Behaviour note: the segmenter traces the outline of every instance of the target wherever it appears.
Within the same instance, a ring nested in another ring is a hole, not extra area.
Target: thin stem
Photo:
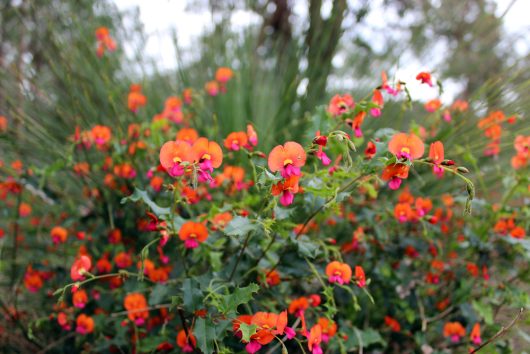
[[[235,274],[237,268],[241,260],[245,250],[247,247],[249,240],[251,236],[252,232],[249,232],[246,237],[243,245],[240,251],[239,255],[233,268],[229,277],[228,282],[231,282],[233,277]]]
[[[471,354],[475,353],[479,351],[489,344],[495,341],[495,340],[503,335],[509,331],[516,323],[520,318],[524,312],[524,308],[520,308],[519,312],[509,325],[506,327],[502,326],[501,328],[494,336],[487,340],[481,345],[469,353]]]
[[[11,270],[11,279],[10,283],[12,287],[15,283],[17,270],[16,262],[18,250],[18,241],[17,241],[19,230],[20,208],[22,197],[22,189],[18,194],[17,198],[16,211],[16,215],[14,219],[13,232],[13,246]]]

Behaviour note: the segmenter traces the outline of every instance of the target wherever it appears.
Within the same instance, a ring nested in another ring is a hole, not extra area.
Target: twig
[[[247,247],[249,240],[251,236],[252,232],[249,232],[246,237],[243,245],[240,251],[239,255],[233,268],[229,277],[228,282],[231,282],[237,268],[243,255],[245,250]]]
[[[482,344],[478,347],[469,353],[471,354],[475,353],[479,351],[489,344],[495,341],[495,340],[503,335],[509,331],[516,323],[520,318],[524,312],[524,308],[520,308],[519,312],[516,316],[507,327],[502,326],[501,328],[494,336],[487,340]]]
[[[155,305],[143,308],[131,310],[123,311],[112,313],[111,312],[110,317],[119,317],[117,316],[132,314],[147,311],[151,311],[166,308],[168,308],[172,306],[172,304],[158,304],[160,305]]]
[[[72,332],[68,334],[51,343],[37,353],[38,354],[42,354],[46,353],[51,349],[57,346],[68,339],[75,336],[76,334],[76,332]]]

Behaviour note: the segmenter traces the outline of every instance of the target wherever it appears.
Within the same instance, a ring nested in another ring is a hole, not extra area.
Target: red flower
[[[178,333],[176,341],[177,341],[177,345],[181,348],[183,352],[193,352],[195,347],[196,347],[196,339],[191,331],[188,328],[188,335],[186,335],[186,331],[183,329],[178,332]]]
[[[352,97],[348,93],[343,95],[335,95],[331,100],[328,106],[327,111],[333,116],[331,117],[336,117],[348,112],[354,109],[355,103]]]
[[[91,267],[91,260],[88,256],[82,255],[72,264],[70,273],[73,281],[78,281],[83,280],[85,279],[84,275],[85,273],[90,271]]]
[[[427,72],[421,72],[416,76],[416,80],[422,81],[421,82],[422,84],[425,83],[432,87],[433,86],[432,81],[431,74]]]

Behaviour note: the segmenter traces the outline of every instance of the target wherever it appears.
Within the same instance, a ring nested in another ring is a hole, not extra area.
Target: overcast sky
[[[212,20],[208,14],[202,13],[195,13],[186,11],[187,0],[113,0],[120,10],[130,10],[138,8],[141,20],[148,38],[145,53],[149,57],[156,59],[158,69],[173,69],[177,67],[176,55],[171,36],[172,29],[176,30],[179,44],[185,51],[191,49],[194,41],[204,30],[211,28]],[[504,19],[505,31],[509,34],[526,34],[527,39],[530,28],[530,0],[515,0]],[[250,24],[259,23],[260,18],[252,13],[243,11],[237,11],[232,14],[231,22],[234,27],[243,27]],[[423,63],[414,62],[397,70],[396,76],[405,81],[411,82],[411,78],[420,70],[429,69],[425,67],[421,67]],[[454,99],[455,92],[459,91],[459,85],[455,82],[444,82],[445,94],[442,98],[449,101]],[[299,18],[305,18],[307,10],[306,0],[299,0],[294,2],[294,17]],[[429,93],[421,89],[415,90],[415,86],[409,88],[413,97],[425,100],[432,98]],[[496,0],[498,15],[503,14],[514,0]],[[529,53],[528,42],[523,39],[513,44],[515,50],[520,53]],[[374,0],[375,6],[379,6],[383,0]],[[372,11],[372,16],[377,16],[376,11]],[[324,1],[324,4],[330,4],[332,1]]]

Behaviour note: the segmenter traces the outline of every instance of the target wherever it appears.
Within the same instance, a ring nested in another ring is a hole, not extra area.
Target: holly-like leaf
[[[216,333],[215,326],[210,319],[198,317],[195,322],[193,333],[196,338],[198,347],[203,353],[207,354],[211,354],[214,350],[214,346],[213,342],[216,337]]]
[[[121,204],[125,204],[129,201],[135,202],[142,201],[149,206],[150,209],[159,217],[170,213],[170,207],[161,207],[152,200],[149,196],[147,192],[137,188],[136,187],[134,191],[130,196],[122,198]]]
[[[229,236],[240,237],[245,236],[249,232],[253,231],[257,229],[257,225],[252,223],[248,218],[239,216],[237,216],[232,219],[224,229],[224,233]]]
[[[240,325],[240,330],[242,334],[242,340],[246,342],[250,342],[250,337],[255,334],[257,329],[257,325],[253,324],[249,325],[243,322],[241,322]]]
[[[241,288],[237,287],[233,290],[231,294],[225,295],[220,295],[220,300],[218,306],[219,311],[225,314],[233,314],[237,312],[238,306],[244,303],[248,303],[253,298],[253,294],[259,291],[260,287],[255,283],[251,283],[251,284],[245,287]]]
[[[157,284],[152,290],[148,301],[149,305],[154,305],[161,304],[165,299],[168,293],[169,289],[167,285],[161,284]]]

